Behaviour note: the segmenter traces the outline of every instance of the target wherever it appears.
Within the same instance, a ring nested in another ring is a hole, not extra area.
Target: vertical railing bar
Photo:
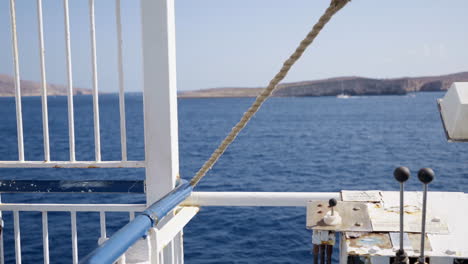
[[[4,247],[3,234],[4,224],[2,211],[0,211],[0,225],[1,229],[0,232],[0,264],[4,264]],[[0,197],[0,204],[1,202],[1,195]]]
[[[121,12],[121,0],[116,0],[116,17],[117,33],[118,55],[118,68],[119,90],[119,100],[120,122],[121,146],[121,157],[123,161],[127,161],[127,153],[126,132],[126,126],[125,103],[124,79],[123,62],[123,55],[122,44],[123,40],[122,35]]]
[[[19,212],[17,211],[13,211],[14,221],[14,230],[15,250],[15,254],[16,264],[21,264],[21,237],[20,233],[19,216]]]
[[[72,237],[72,248],[73,264],[77,264],[78,262],[78,251],[77,234],[76,215],[76,211],[71,211],[70,213],[71,217],[71,221]]]
[[[75,144],[74,121],[74,115],[73,92],[73,77],[72,73],[71,52],[70,27],[69,20],[69,11],[68,0],[64,0],[65,39],[66,47],[66,53],[67,75],[68,86],[67,89],[68,116],[69,136],[69,143],[70,161],[74,162],[76,160],[75,155]]]
[[[11,25],[12,43],[14,74],[15,98],[16,109],[17,125],[18,156],[19,161],[24,161],[24,152],[23,129],[22,112],[20,79],[18,51],[17,31],[16,24],[16,15],[15,0],[10,0],[10,11]]]
[[[176,259],[176,263],[179,264],[183,264],[184,262],[184,247],[182,246],[177,249],[180,251],[175,254]],[[177,244],[183,245],[183,228],[176,236],[174,239],[174,243]]]
[[[148,246],[149,246],[150,257],[149,262],[151,264],[159,264],[160,262],[159,248],[158,241],[158,233],[157,229],[153,228],[151,228],[148,233],[150,236],[149,235],[147,239],[149,239],[150,242]]]
[[[43,211],[42,214],[42,219],[43,243],[43,252],[44,264],[49,264],[49,242],[48,223],[48,215],[47,211]]]
[[[129,220],[132,221],[135,217],[135,212],[134,211],[130,211],[129,214]]]
[[[157,264],[161,263],[165,263],[164,258],[164,250],[160,250],[159,255],[159,263]]]
[[[99,112],[98,88],[97,67],[96,45],[95,28],[95,11],[94,0],[89,0],[89,5],[90,27],[91,51],[92,80],[93,88],[92,94],[93,96],[93,103],[94,125],[94,129],[95,151],[95,161],[101,161],[100,131]]]
[[[44,156],[44,161],[50,161],[49,133],[48,122],[48,117],[47,94],[47,84],[46,80],[45,57],[45,52],[43,30],[43,25],[42,4],[42,0],[37,0],[37,11],[38,23],[39,53],[41,73],[41,84],[42,92],[41,96],[42,102],[42,110],[43,132]]]
[[[153,258],[153,252],[154,248],[152,247],[153,243],[152,244],[153,236],[153,232],[151,232],[151,227],[145,239],[147,245],[146,245],[148,249],[147,254],[148,260],[148,264],[153,264],[154,262],[152,256]]]
[[[100,211],[100,225],[101,237],[101,241],[103,241],[107,238],[106,227],[106,216],[104,211]]]

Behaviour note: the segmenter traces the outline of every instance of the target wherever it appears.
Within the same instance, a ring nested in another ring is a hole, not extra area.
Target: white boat
[[[21,263],[22,255],[21,244],[28,237],[21,233],[20,216],[24,212],[41,212],[42,221],[36,223],[35,229],[42,234],[44,263],[49,263],[51,253],[55,249],[49,247],[49,225],[48,216],[50,212],[64,212],[70,214],[72,263],[184,263],[183,230],[202,206],[302,207],[307,213],[307,228],[312,229],[314,234],[312,249],[323,257],[335,240],[335,233],[341,232],[339,243],[341,264],[362,262],[381,264],[390,262],[399,248],[400,216],[405,216],[403,240],[406,257],[415,258],[422,255],[422,263],[428,258],[431,264],[467,263],[468,255],[468,245],[466,241],[468,212],[468,197],[467,193],[430,192],[427,206],[421,192],[409,192],[406,196],[404,213],[400,213],[398,206],[401,200],[397,192],[384,192],[377,190],[326,192],[196,192],[192,183],[179,182],[179,175],[175,32],[174,0],[141,0],[142,20],[145,160],[127,160],[126,133],[121,133],[119,142],[122,147],[122,157],[117,160],[105,161],[101,159],[98,84],[94,8],[90,8],[91,62],[92,67],[95,159],[91,161],[76,160],[74,133],[79,128],[74,125],[74,114],[71,52],[68,1],[64,0],[66,61],[68,77],[68,119],[70,159],[66,161],[50,160],[47,98],[42,21],[42,5],[38,9],[39,47],[40,68],[42,73],[42,106],[44,153],[45,161],[32,161],[26,159],[23,136],[21,101],[20,65],[17,40],[15,0],[11,0],[11,25],[14,65],[18,147],[18,160],[0,160],[0,168],[92,168],[96,169],[111,168],[120,169],[145,168],[145,182],[105,181],[90,182],[70,181],[67,186],[74,186],[74,191],[109,191],[106,186],[133,184],[140,184],[147,201],[141,204],[66,204],[59,200],[48,204],[33,203],[0,203],[0,212],[13,212],[12,222],[1,222],[3,229],[10,228],[14,234],[15,263]],[[467,119],[468,92],[460,92],[468,84],[456,84],[440,104],[448,137],[461,141],[468,138]],[[100,216],[100,229],[88,231],[99,235],[99,247],[83,259],[79,259],[77,223],[88,220],[77,217],[77,212],[97,212]],[[61,181],[38,181],[3,180],[0,186],[3,192],[70,192]],[[126,125],[123,76],[120,8],[118,4],[115,11],[118,40],[116,44],[118,61],[120,110],[121,117],[119,125],[124,132]],[[129,222],[110,238],[107,233],[106,218],[110,217],[109,212],[128,212]],[[424,181],[431,180],[431,170],[420,170],[420,178]],[[4,263],[3,231],[0,236],[0,264]],[[417,246],[422,237],[428,242],[422,243],[422,250]],[[404,169],[395,171],[395,176],[404,175]],[[89,0],[90,6],[94,7],[94,0]],[[343,94],[340,98],[349,98]]]
[[[343,81],[341,81],[341,93],[336,96],[339,99],[347,99],[351,97],[351,95],[345,94],[343,85]]]
[[[340,95],[339,93],[336,97],[340,99],[347,99],[351,97],[352,96],[342,93]]]

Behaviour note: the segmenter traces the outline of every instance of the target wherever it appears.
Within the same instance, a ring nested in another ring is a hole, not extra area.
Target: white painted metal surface
[[[72,162],[68,161],[52,161],[48,162],[38,161],[26,161],[22,162],[16,161],[0,161],[0,168],[16,168],[20,167],[27,168],[141,168],[145,167],[145,161],[76,161]]]
[[[306,207],[308,201],[317,200],[325,200],[333,198],[341,200],[341,197],[340,193],[320,192],[193,192],[192,195],[182,204],[189,206],[283,206],[302,207]]]
[[[443,99],[438,100],[439,105],[442,119],[444,126],[446,134],[449,140],[458,141],[468,141],[468,82],[455,82],[449,89]]]
[[[446,258],[468,258],[468,245],[466,242],[466,223],[468,208],[468,194],[457,192],[428,192],[428,217],[429,224],[435,218],[442,222],[447,223],[449,233],[443,233],[433,232],[434,230],[427,229],[430,248],[424,255],[431,257],[438,257],[437,261],[446,261]],[[387,211],[386,216],[382,215],[374,215],[370,213],[370,217],[375,231],[375,219],[378,223],[384,217],[393,222],[395,226],[398,226],[398,211],[395,211],[399,204],[398,192],[386,192],[381,192],[382,199],[381,208]],[[373,244],[368,242],[366,247],[353,247],[347,242],[342,242],[342,247],[345,255],[354,255],[356,254],[368,256],[385,256],[390,257],[395,255],[394,247],[398,247],[398,245],[387,248],[378,248],[373,252],[369,252]],[[420,211],[421,196],[421,192],[405,192],[405,218],[416,214]],[[411,244],[405,250],[409,257],[419,257],[419,243]],[[374,203],[368,203],[369,212],[376,204]],[[416,233],[421,232],[421,228],[414,229],[410,232]],[[411,228],[405,226],[405,232]],[[419,214],[419,221],[421,219]]]
[[[76,211],[72,211],[70,212],[71,222],[71,232],[72,250],[73,264],[77,264],[78,262],[78,239],[77,241],[78,236],[77,232],[76,215]]]
[[[15,251],[15,256],[16,262],[17,264],[21,264],[21,256],[22,258],[21,251],[21,236],[20,232],[19,215],[19,211],[15,210],[14,212],[13,210],[14,226],[14,231]]]
[[[179,172],[178,149],[177,95],[176,80],[174,4],[172,0],[141,0],[141,8],[143,45],[144,115],[146,171],[147,197],[147,206],[153,203],[173,189]]]
[[[49,235],[48,212],[70,212],[71,238],[71,244],[73,263],[78,263],[79,260],[78,255],[78,234],[77,223],[79,219],[76,212],[100,212],[101,236],[99,241],[103,240],[101,238],[106,236],[106,227],[105,212],[128,212],[131,216],[136,212],[141,212],[147,207],[143,204],[4,204],[0,203],[0,212],[13,211],[14,244],[15,242],[15,255],[16,263],[21,263],[22,259],[21,252],[20,212],[29,211],[33,211],[42,212],[42,234],[44,261],[45,264],[50,263],[49,252]],[[3,248],[0,252],[0,258],[3,262]],[[119,263],[125,263],[125,260],[121,259]]]
[[[39,52],[41,75],[41,90],[42,112],[43,132],[44,154],[44,160],[49,162],[50,158],[49,135],[48,121],[47,90],[46,74],[45,63],[45,55],[43,27],[42,4],[42,0],[37,0],[37,10],[38,24]]]
[[[199,211],[199,207],[182,207],[177,209],[175,215],[168,220],[161,223],[156,227],[149,230],[147,239],[143,239],[136,243],[126,254],[126,263],[139,263],[141,264],[146,263],[167,263],[168,255],[167,257],[168,250],[163,250],[174,245],[173,241],[178,237],[181,231]],[[183,263],[183,254],[180,259],[174,256],[174,263],[181,264]]]
[[[21,95],[20,79],[19,62],[18,43],[17,36],[16,19],[16,15],[15,0],[10,0],[10,12],[11,24],[12,44],[13,58],[14,74],[15,96],[16,109],[17,127],[18,154],[19,161],[24,161],[24,151],[23,128],[22,114]]]
[[[44,211],[51,212],[73,212],[71,211],[80,212],[99,212],[103,211],[108,212],[140,212],[146,209],[146,205],[142,204],[32,204],[10,203],[0,203],[0,211],[36,211],[40,212]]]
[[[43,211],[42,214],[42,223],[43,243],[43,250],[44,264],[48,264],[50,260],[49,259],[49,243],[48,224],[48,213],[45,211]]]
[[[71,162],[76,161],[75,154],[75,140],[74,117],[73,82],[72,63],[71,54],[71,45],[70,32],[69,13],[69,9],[68,0],[64,0],[64,13],[65,35],[66,57],[67,79],[67,96],[68,118],[69,140],[69,158]]]
[[[122,35],[121,12],[121,0],[116,0],[116,7],[115,14],[116,18],[117,36],[118,68],[118,73],[119,95],[119,104],[120,124],[121,146],[121,157],[123,161],[127,161],[127,154],[126,131],[126,125],[125,102],[124,74],[123,65]]]
[[[94,133],[95,155],[95,161],[101,161],[101,154],[100,131],[99,99],[98,84],[97,59],[96,51],[95,16],[95,9],[94,0],[89,0],[89,8],[90,28],[91,50],[91,55],[92,77],[92,88],[93,103],[94,125]]]
[[[179,173],[178,132],[177,103],[175,25],[174,0],[141,0],[143,63],[143,76],[145,148],[146,170],[146,199],[147,205],[152,204],[173,189]],[[164,253],[164,263],[175,263],[175,259],[181,258],[173,256],[182,254],[182,244],[178,243],[167,246]]]

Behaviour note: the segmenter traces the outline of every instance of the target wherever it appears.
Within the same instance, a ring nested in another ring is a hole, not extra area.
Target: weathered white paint
[[[141,0],[142,35],[143,61],[143,77],[145,145],[146,169],[146,181],[147,205],[154,203],[174,188],[179,171],[178,148],[177,92],[176,75],[176,57],[174,0]],[[172,246],[164,254],[164,263],[174,263]],[[181,252],[182,244],[176,244],[175,248],[176,252]]]
[[[333,198],[340,200],[341,198],[340,193],[321,192],[193,192],[191,196],[187,200],[183,202],[183,205],[192,206],[283,206],[306,207],[308,201],[317,200],[327,200]]]
[[[141,168],[145,167],[145,161],[51,161],[47,162],[43,161],[25,161],[21,162],[17,161],[0,161],[0,168]]]
[[[198,213],[199,209],[198,207],[182,207],[179,212],[176,213],[174,217],[167,222],[164,226],[160,227],[159,224],[156,228],[158,229],[158,247],[152,250],[160,251],[165,247],[169,245],[169,244],[189,222],[194,216]]]
[[[447,223],[449,233],[440,233],[435,230],[427,229],[427,237],[432,249],[429,251],[425,251],[425,255],[431,258],[431,264],[434,257],[443,258],[436,260],[444,262],[444,258],[468,258],[468,248],[466,245],[466,239],[467,227],[466,223],[468,208],[468,194],[459,192],[428,192],[427,223],[434,225],[438,223]],[[387,225],[398,226],[399,218],[391,215],[398,216],[398,209],[399,197],[398,192],[381,191],[382,203],[380,207],[385,209],[388,214],[380,216],[380,219],[376,219],[376,215],[372,212],[372,207],[376,207],[374,203],[368,203],[369,212],[374,230],[376,226],[375,220],[381,221],[381,219],[387,220]],[[422,199],[421,192],[405,192],[405,210],[407,213],[405,219],[412,215],[418,215],[419,222],[421,219],[420,209],[413,210],[412,207],[418,207]],[[394,256],[395,252],[393,248],[389,249],[381,249],[373,253],[369,253],[369,247],[374,246],[362,247],[353,247],[346,245],[344,254],[355,254],[379,256]],[[404,250],[411,257],[419,257],[419,244]],[[415,228],[413,232],[418,233],[422,231],[419,223],[419,227]],[[405,228],[406,231],[411,228]]]
[[[150,229],[146,238],[140,240],[132,246],[132,248],[127,251],[127,263],[137,263],[141,264],[146,263],[167,263],[167,255],[168,251],[167,248],[175,246],[174,240],[177,238],[181,231],[199,211],[199,207],[182,207],[177,209],[175,215],[169,219],[165,219],[165,221],[161,221],[155,228]],[[178,258],[176,254],[173,258],[175,263],[184,263],[182,262],[176,262],[176,260],[183,259],[183,255]]]
[[[145,153],[147,165],[146,171],[147,197],[147,206],[152,204],[174,188],[179,169],[178,154],[177,88],[176,83],[175,38],[174,5],[173,0],[141,0],[143,59],[144,101]]]

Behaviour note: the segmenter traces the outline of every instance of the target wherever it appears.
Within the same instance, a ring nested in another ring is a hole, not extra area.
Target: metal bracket
[[[349,231],[372,232],[372,227],[366,204],[359,202],[347,202],[339,201],[335,207],[335,212],[338,212],[342,219],[342,223],[336,226],[326,225],[323,220],[323,218],[330,209],[328,206],[328,201],[310,201],[307,205],[307,229],[337,231]]]

